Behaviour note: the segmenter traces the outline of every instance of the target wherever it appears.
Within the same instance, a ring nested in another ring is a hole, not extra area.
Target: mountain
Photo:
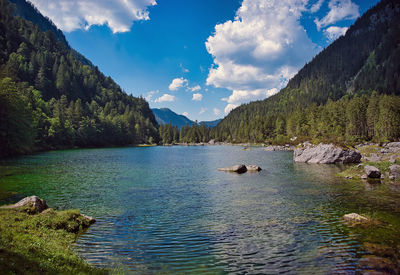
[[[30,4],[24,0],[0,0],[0,156],[11,155],[45,149],[75,147],[109,146],[159,142],[157,122],[145,99],[127,95],[111,77],[107,77],[88,60],[69,46],[63,34],[49,19],[44,17]]]
[[[155,116],[156,120],[159,125],[169,124],[170,123],[174,126],[180,128],[187,125],[187,126],[191,126],[195,124],[195,122],[187,118],[186,116],[177,114],[168,108],[163,108],[157,109],[159,108],[153,108],[152,110]]]
[[[217,126],[222,120],[223,119],[216,119],[218,120],[208,121],[202,121],[198,124],[202,125],[204,124],[205,126],[209,128],[213,128]]]
[[[399,101],[400,89],[400,4],[398,0],[383,0],[374,7],[361,16],[348,30],[344,36],[340,37],[316,56],[297,73],[279,93],[267,99],[246,104],[235,109],[214,128],[213,134],[218,140],[262,142],[266,141],[277,142],[287,142],[291,136],[300,136],[308,139],[327,140],[338,142],[353,142],[365,140],[397,140],[400,136],[400,105]]]
[[[179,129],[183,127],[184,126],[191,126],[195,124],[196,124],[196,122],[191,120],[185,116],[184,115],[180,115],[174,112],[168,108],[153,108],[152,110],[155,116],[156,120],[159,125],[163,125],[171,123],[171,125],[179,128]],[[204,125],[209,128],[212,128],[216,126],[222,119],[216,119],[218,120],[210,121],[202,121],[197,124],[201,125]]]

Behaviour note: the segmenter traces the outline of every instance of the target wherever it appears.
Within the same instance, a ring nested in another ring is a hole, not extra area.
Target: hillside
[[[196,123],[183,115],[180,115],[174,112],[168,108],[163,108],[157,109],[159,108],[153,108],[152,110],[155,116],[156,120],[159,125],[162,125],[172,123],[170,124],[179,128],[179,129],[184,126],[191,126],[195,124]]]
[[[267,99],[240,106],[234,110],[214,129],[213,133],[218,140],[262,142],[266,141],[287,142],[290,136],[301,136],[306,138],[327,139],[338,142],[364,140],[397,140],[400,136],[400,105],[398,96],[400,95],[400,3],[395,0],[383,0],[361,16],[349,29],[345,36],[340,37],[315,57],[299,71],[279,93]]]
[[[43,16],[24,0],[13,0],[14,5],[6,0],[0,0],[0,156],[29,152],[42,149],[54,148],[123,145],[137,143],[158,142],[157,122],[146,101],[126,94],[110,77],[105,76],[83,56],[71,49],[61,31],[56,28],[53,23]]]

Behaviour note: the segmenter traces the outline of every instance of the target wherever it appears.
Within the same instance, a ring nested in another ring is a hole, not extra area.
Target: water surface
[[[2,161],[0,168],[0,203],[11,203],[24,196],[34,194],[46,199],[49,205],[57,209],[79,208],[83,213],[94,216],[98,221],[78,239],[76,249],[89,262],[99,266],[119,268],[125,272],[154,274],[158,273],[263,274],[285,273],[292,274],[323,274],[344,272],[350,274],[363,270],[359,260],[370,253],[364,249],[364,242],[377,242],[395,246],[398,241],[400,222],[400,189],[397,185],[363,183],[359,181],[346,181],[335,176],[342,168],[337,166],[297,164],[292,162],[292,152],[267,152],[260,148],[253,148],[245,151],[239,146],[118,148],[56,151]],[[341,221],[343,214],[355,212],[377,218],[385,223],[376,230],[345,227]],[[240,175],[216,171],[218,167],[230,166],[237,163],[256,164],[264,169],[259,173],[247,173]]]

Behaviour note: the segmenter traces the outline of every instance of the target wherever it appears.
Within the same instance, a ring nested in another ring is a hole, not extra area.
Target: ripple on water
[[[167,147],[72,150],[45,153],[9,161],[5,165],[18,173],[7,173],[0,170],[0,183],[3,193],[16,191],[26,194],[35,194],[45,198],[52,207],[59,208],[80,208],[84,214],[93,215],[99,221],[77,240],[76,249],[87,261],[98,266],[113,267],[129,272],[145,274],[174,274],[178,273],[231,274],[319,274],[340,273],[353,274],[360,271],[359,262],[361,257],[368,254],[362,245],[366,232],[344,227],[340,220],[343,214],[352,212],[367,213],[389,217],[395,228],[400,225],[399,210],[400,189],[392,186],[376,185],[367,188],[363,183],[344,182],[334,176],[341,168],[330,166],[293,164],[291,152],[266,152],[257,147],[243,153],[240,147],[206,146],[202,147]],[[216,168],[232,165],[234,163],[254,163],[265,169],[258,174],[248,173],[241,175],[217,172]]]

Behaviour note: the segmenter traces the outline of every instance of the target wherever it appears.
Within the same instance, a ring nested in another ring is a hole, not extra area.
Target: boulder
[[[391,142],[389,143],[388,143],[384,146],[387,147],[391,147],[400,148],[400,142]]]
[[[31,197],[26,197],[18,202],[12,205],[8,205],[0,207],[2,208],[10,208],[8,209],[15,208],[20,208],[24,207],[25,208],[29,208],[26,210],[30,213],[39,213],[48,208],[46,201],[36,196],[29,196]]]
[[[252,172],[258,172],[262,170],[261,167],[260,167],[256,165],[246,165],[246,167],[247,171]]]
[[[96,222],[96,220],[92,217],[82,214],[80,215],[88,221],[90,225]]]
[[[337,146],[333,144],[320,144],[316,146],[312,145],[308,143],[304,143],[303,145],[295,149],[294,154],[294,162],[315,163],[325,164],[342,163],[359,163],[361,159],[361,154],[356,150],[347,149]]]
[[[392,178],[396,178],[399,179],[400,177],[400,165],[392,165],[389,167],[390,171],[390,175],[394,177]]]
[[[363,174],[361,177],[361,179],[365,180],[369,177],[365,174]]]
[[[357,223],[364,223],[369,221],[369,219],[368,218],[363,216],[356,213],[351,213],[343,216],[343,219],[348,222]]]
[[[381,174],[380,170],[377,168],[376,167],[367,165],[367,166],[364,167],[366,175],[370,178],[380,178]]]
[[[233,172],[240,173],[238,174],[242,173],[245,173],[247,170],[246,166],[242,164],[238,165],[236,165],[224,168],[218,168],[218,171]]]

